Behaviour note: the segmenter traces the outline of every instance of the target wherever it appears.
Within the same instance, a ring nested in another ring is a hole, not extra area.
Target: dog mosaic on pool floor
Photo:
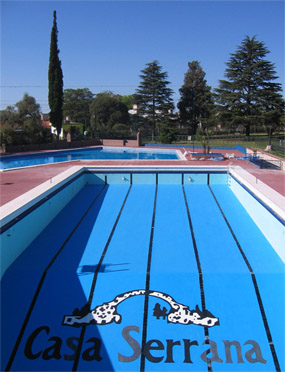
[[[113,322],[117,323],[121,323],[121,316],[117,311],[117,306],[122,302],[133,296],[143,295],[147,294],[145,290],[134,290],[116,296],[112,301],[96,306],[92,311],[87,303],[81,310],[75,309],[72,315],[65,315],[63,321],[63,325],[78,327],[91,324],[103,325],[108,324]],[[219,325],[219,318],[216,317],[207,310],[200,311],[198,304],[194,310],[190,310],[188,306],[176,302],[171,296],[161,292],[149,290],[147,295],[156,297],[165,301],[172,307],[167,315],[165,308],[161,311],[161,315],[165,320],[166,316],[168,323],[177,323],[187,325],[192,324],[210,327],[217,325]],[[157,304],[154,310],[154,316],[159,316],[160,313]]]

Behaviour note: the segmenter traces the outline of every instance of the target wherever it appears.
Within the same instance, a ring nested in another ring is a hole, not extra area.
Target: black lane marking
[[[106,254],[116,228],[120,218],[122,212],[129,194],[132,186],[132,184],[130,184],[129,188],[125,197],[118,215],[112,229],[106,244],[102,253],[101,257],[97,266],[94,274],[90,291],[88,301],[89,306],[91,307],[92,302],[95,288],[98,276],[101,266]],[[81,332],[79,338],[78,346],[76,350],[74,363],[73,366],[72,370],[73,372],[77,371],[78,366],[82,348],[84,338],[87,325],[82,325]]]
[[[156,174],[156,187],[155,192],[153,212],[152,219],[150,239],[149,244],[149,248],[147,266],[146,280],[145,289],[145,295],[143,325],[142,342],[141,346],[142,350],[140,367],[140,371],[143,372],[145,371],[145,360],[144,347],[146,343],[147,335],[147,328],[148,310],[149,298],[150,276],[151,267],[152,253],[153,241],[155,221],[156,211],[157,196],[158,184],[158,174]]]
[[[97,200],[102,192],[106,185],[104,185],[89,206],[82,216],[77,224],[61,246],[44,271],[37,288],[30,306],[25,318],[21,329],[17,339],[9,360],[5,371],[10,371],[20,344],[31,316],[32,312],[37,300],[48,271],[72,236],[84,219],[89,211]]]
[[[251,275],[251,277],[257,298],[260,310],[268,341],[271,352],[275,366],[276,372],[281,372],[281,370],[277,355],[273,341],[269,326],[262,301],[260,292],[258,286],[254,271],[249,262],[236,236],[222,209],[213,191],[209,184],[209,188],[226,223],[232,235],[241,254]]]
[[[196,261],[199,275],[200,292],[201,296],[201,301],[202,311],[206,311],[206,303],[204,287],[203,275],[201,263],[200,261],[198,249],[194,232],[194,229],[191,217],[188,203],[185,191],[184,183],[182,186],[184,197],[187,212],[188,220],[192,238]],[[209,331],[208,327],[204,327],[205,343],[205,344],[209,344]],[[207,364],[208,368],[208,372],[212,372],[212,364],[210,359],[209,358]]]

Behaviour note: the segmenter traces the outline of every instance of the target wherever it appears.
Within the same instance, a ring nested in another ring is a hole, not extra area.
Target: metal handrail
[[[277,159],[276,160],[274,159],[267,158],[257,155],[249,155],[248,158],[249,161],[259,166],[263,169],[268,168],[281,169],[282,167],[282,161]]]

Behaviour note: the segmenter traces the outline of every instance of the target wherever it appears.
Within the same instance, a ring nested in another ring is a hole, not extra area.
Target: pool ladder
[[[227,185],[230,186],[231,186],[231,173],[230,175],[231,168],[231,164],[229,164],[227,171]]]

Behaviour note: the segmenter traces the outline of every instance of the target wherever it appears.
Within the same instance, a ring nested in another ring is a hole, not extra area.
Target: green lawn
[[[246,140],[245,137],[229,136],[221,136],[211,137],[209,141],[210,147],[235,147],[236,144],[249,148],[256,150],[260,150],[264,151],[268,143],[268,137],[262,135],[255,135],[250,137],[250,140]],[[282,137],[274,137],[271,139],[272,149],[270,153],[283,158],[285,157],[285,140],[280,140]],[[178,141],[173,144],[178,144],[193,145],[193,141]],[[202,146],[202,143],[199,141],[194,141],[194,146]]]

